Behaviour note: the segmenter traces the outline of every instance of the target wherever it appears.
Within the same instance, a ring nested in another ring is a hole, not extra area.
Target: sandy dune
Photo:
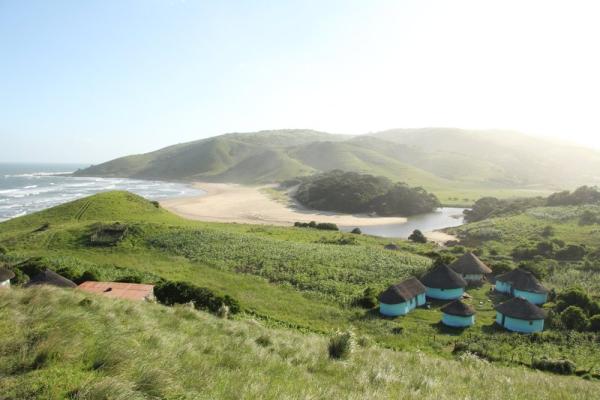
[[[306,222],[314,221],[321,222],[331,222],[343,226],[363,226],[404,223],[407,219],[400,217],[372,217],[365,215],[350,215],[306,210],[299,206],[289,207],[274,200],[261,191],[261,187],[252,187],[233,184],[213,183],[195,183],[194,186],[207,192],[207,195],[195,197],[170,199],[161,202],[162,206],[174,213],[186,218],[206,221],[280,225],[292,225],[295,221]]]

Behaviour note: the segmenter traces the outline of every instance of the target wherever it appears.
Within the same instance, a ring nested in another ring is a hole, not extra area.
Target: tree
[[[567,329],[579,331],[583,331],[587,329],[589,325],[589,321],[584,311],[580,307],[574,306],[568,306],[560,315],[560,319],[563,324]]]
[[[351,232],[353,234],[358,234],[358,235],[362,234],[362,232],[360,228],[358,227],[354,228]]]
[[[427,238],[425,236],[420,230],[417,229],[412,232],[412,233],[408,238],[409,240],[414,242],[417,243],[425,243],[427,242]]]

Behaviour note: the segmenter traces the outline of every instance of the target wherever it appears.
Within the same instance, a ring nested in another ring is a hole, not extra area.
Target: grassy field
[[[439,324],[441,303],[432,303],[430,308],[419,309],[405,317],[393,319],[381,318],[376,310],[366,310],[352,305],[352,300],[368,286],[379,290],[410,275],[422,273],[432,262],[423,255],[437,249],[433,244],[418,245],[403,241],[392,241],[400,247],[399,251],[384,250],[387,239],[311,229],[194,222],[182,219],[137,196],[122,192],[104,193],[0,224],[0,242],[10,253],[4,258],[12,263],[32,257],[42,257],[56,270],[66,269],[72,273],[92,272],[103,279],[113,279],[117,276],[139,274],[144,281],[153,282],[158,279],[181,280],[209,288],[220,294],[228,294],[240,301],[243,309],[240,319],[258,319],[264,327],[327,335],[339,329],[351,329],[377,347],[422,353],[437,359],[455,360],[454,347],[458,342],[475,346],[498,365],[507,366],[529,365],[534,357],[568,358],[575,362],[578,369],[598,373],[599,342],[574,335],[567,340],[550,331],[536,337],[537,343],[533,344],[528,336],[509,333],[495,329],[493,305],[502,300],[489,291],[489,285],[469,290],[471,302],[478,312],[476,326],[463,331],[446,329]],[[115,246],[91,246],[88,241],[91,230],[98,222],[107,223],[116,221],[127,224],[129,228],[126,238]]]
[[[346,361],[336,361],[328,358],[326,337],[266,327],[252,320],[238,321],[223,320],[185,307],[170,308],[158,305],[114,300],[70,290],[39,288],[0,291],[0,391],[3,399],[170,399],[286,399],[319,398],[374,399],[382,398],[429,399],[485,398],[490,399],[593,399],[600,388],[598,383],[537,372],[522,368],[499,367],[473,356],[465,355],[455,360],[444,360],[416,352],[397,352],[362,343]]]

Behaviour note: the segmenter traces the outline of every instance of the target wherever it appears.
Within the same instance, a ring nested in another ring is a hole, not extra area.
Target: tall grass
[[[327,349],[328,338],[316,335],[303,335],[284,329],[268,329],[256,322],[224,320],[186,307],[169,308],[154,304],[120,301],[74,291],[47,288],[0,290],[0,397],[4,399],[216,399],[276,399],[321,398],[366,399],[372,398],[435,399],[479,398],[498,399],[594,398],[600,389],[600,384],[570,377],[564,377],[518,368],[498,367],[472,356],[464,356],[455,361],[432,358],[419,352],[403,353],[372,347],[357,347],[351,358],[342,363],[330,360]]]

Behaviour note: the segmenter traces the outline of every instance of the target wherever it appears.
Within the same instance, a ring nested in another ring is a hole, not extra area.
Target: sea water
[[[185,184],[177,183],[117,178],[79,177],[68,176],[74,171],[89,166],[78,164],[46,164],[0,163],[0,221],[28,214],[100,192],[114,190],[124,190],[132,192],[151,200],[157,200],[174,197],[198,195],[204,193]]]

